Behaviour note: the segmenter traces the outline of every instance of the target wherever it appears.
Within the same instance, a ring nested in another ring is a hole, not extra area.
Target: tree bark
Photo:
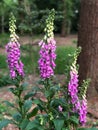
[[[24,12],[20,10],[18,11],[19,15],[20,23],[24,23]],[[23,3],[24,4],[23,2],[25,1],[20,0],[18,0],[18,4],[20,8],[20,9],[24,7]],[[24,30],[22,28],[20,31],[21,35],[24,34]]]
[[[66,36],[66,2],[67,1],[63,0],[63,18],[61,31],[61,36],[64,37]]]
[[[82,52],[80,54],[78,61],[80,67],[79,69],[79,73],[80,85],[82,81],[82,80],[88,78],[92,79],[91,80],[90,87],[89,85],[87,96],[89,97],[87,98],[93,97],[97,95],[98,97],[98,0],[81,0],[81,4],[80,19],[79,30],[78,39],[78,46],[81,46],[82,48]]]

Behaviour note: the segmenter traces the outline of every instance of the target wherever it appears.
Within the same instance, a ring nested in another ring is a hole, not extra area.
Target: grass
[[[2,54],[0,54],[0,69],[7,69],[6,56]]]
[[[38,65],[39,53],[38,55],[39,48],[36,46],[32,47],[34,46],[28,44],[27,45],[23,45],[22,44],[21,49],[23,53],[22,52],[22,57],[21,57],[24,64],[25,71],[27,74],[38,73]]]
[[[67,65],[70,65],[70,61],[69,54],[71,54],[71,55],[75,52],[76,48],[74,47],[70,47],[72,46],[68,47],[60,46],[57,48],[56,54],[57,54],[56,62],[56,66],[55,73],[58,74],[64,74],[65,73],[65,69]]]
[[[9,34],[5,33],[1,34],[0,35],[0,47],[6,47],[4,46],[8,43],[9,39]]]

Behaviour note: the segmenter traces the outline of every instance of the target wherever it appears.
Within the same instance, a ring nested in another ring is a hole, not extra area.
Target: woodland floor
[[[88,121],[86,127],[88,128],[94,126],[97,128],[98,128],[98,97],[94,97],[88,100],[88,114],[87,119]],[[58,46],[75,46],[77,45],[73,43],[76,39],[77,41],[77,35],[72,35],[68,36],[65,38],[58,36],[55,37]],[[14,98],[13,94],[11,94],[8,90],[9,87],[12,87],[10,86],[7,87],[0,88],[0,103],[3,103],[1,102],[5,100],[12,101],[13,103]],[[26,79],[27,82],[29,82],[29,84],[33,85],[31,86],[35,85],[36,81],[38,81],[38,76],[34,75],[29,75]],[[29,37],[27,36],[25,37],[20,37],[20,40],[21,44],[25,44],[29,42]],[[9,125],[8,127],[3,129],[4,130],[19,130],[12,125]],[[64,84],[64,75],[57,75],[57,77],[58,81],[62,81],[61,85],[63,82]],[[4,54],[5,52],[5,50],[1,48],[0,49],[0,53]],[[35,40],[34,43],[40,40],[38,39],[39,40]],[[5,116],[6,118],[6,115]]]

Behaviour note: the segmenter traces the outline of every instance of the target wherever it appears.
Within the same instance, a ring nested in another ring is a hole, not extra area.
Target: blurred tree
[[[39,10],[48,9],[52,9],[53,7],[56,11],[58,8],[59,2],[61,5],[60,1],[62,0],[56,0],[58,1],[52,0],[48,0],[48,3],[47,0],[36,0],[35,2]]]
[[[12,0],[0,0],[0,10],[1,24],[1,31],[3,34],[5,30],[6,20],[6,16],[8,20],[9,13],[14,9],[15,5],[17,2],[18,1]]]
[[[73,28],[76,32],[77,30],[78,21],[79,17],[79,14],[80,0],[62,0],[62,4],[60,0],[59,6],[59,10],[60,10],[64,13],[62,14],[63,16],[62,23],[61,32],[61,36],[65,36],[71,33],[72,30],[73,32]]]
[[[86,78],[91,78],[91,83],[89,88],[88,89],[88,98],[98,95],[98,0],[82,0],[81,3],[80,21],[79,28],[79,37],[78,46],[80,46],[82,47],[82,51],[79,57],[79,59],[78,61],[80,66],[79,73],[80,83],[81,85],[81,81]]]
[[[80,0],[73,0],[73,9],[74,17],[72,19],[72,24],[71,31],[73,32],[77,32],[78,30],[79,19],[80,13],[79,14],[80,10]]]
[[[21,34],[26,33],[30,33],[28,32],[32,31],[37,34],[40,33],[42,33],[42,31],[44,27],[44,22],[50,9],[54,8],[56,10],[55,25],[55,32],[58,33],[62,32],[62,35],[68,34],[73,28],[75,31],[77,25],[78,17],[77,18],[78,14],[79,13],[75,13],[75,12],[79,6],[79,1],[81,0],[62,0],[64,1],[59,0],[55,1],[56,0],[48,0],[48,3],[47,0],[0,0],[0,27],[2,28],[2,32],[4,32],[6,30],[8,33],[8,19],[10,12],[13,12],[15,16],[17,19],[17,26],[19,27],[18,30],[19,32],[20,30]]]
[[[74,16],[73,9],[73,0],[63,0],[62,4],[63,2],[62,7],[63,5],[63,19],[62,23],[61,36],[65,36],[69,34],[70,34],[71,29],[72,17]]]
[[[19,22],[18,20],[20,30],[22,31],[20,32],[25,32],[32,33],[32,31],[34,20],[37,10],[37,8],[35,4],[35,0],[29,1],[31,0],[26,1],[28,0],[22,0],[24,1],[18,0],[19,7],[18,10],[19,14],[18,12],[19,16]]]

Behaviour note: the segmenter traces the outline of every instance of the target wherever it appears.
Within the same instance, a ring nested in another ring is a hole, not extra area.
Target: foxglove
[[[22,77],[24,77],[24,72],[23,68],[24,66],[20,59],[20,45],[18,41],[18,37],[15,32],[16,27],[15,24],[16,21],[14,16],[12,14],[12,16],[10,20],[9,27],[10,25],[9,31],[11,32],[10,37],[10,41],[6,46],[7,57],[7,61],[10,73],[10,77],[13,79],[17,77],[19,75]]]
[[[56,66],[55,62],[56,56],[55,52],[56,50],[56,41],[54,40],[53,31],[53,27],[54,15],[54,11],[53,9],[50,13],[50,14],[46,21],[45,35],[43,40],[39,43],[39,45],[41,48],[39,52],[40,56],[40,58],[38,62],[39,65],[40,75],[42,79],[46,79],[49,78],[54,75],[54,70]]]

